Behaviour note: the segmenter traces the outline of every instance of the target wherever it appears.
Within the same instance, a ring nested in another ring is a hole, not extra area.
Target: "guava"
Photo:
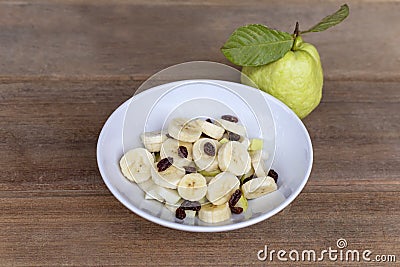
[[[219,142],[222,144],[229,142],[229,140],[228,139],[224,137],[225,138],[222,138]]]
[[[319,55],[317,50],[313,45],[304,42],[300,36],[297,36],[294,42],[293,48],[289,51],[280,59],[268,64],[254,67],[244,66],[242,70],[242,83],[252,86],[256,85],[260,89],[270,94],[280,100],[293,110],[301,119],[305,117],[319,105],[322,96],[323,78],[323,71]]]
[[[240,198],[235,206],[236,207],[240,207],[243,209],[243,213],[244,211],[245,213],[248,208],[248,202],[246,198],[245,198],[243,194],[242,194]]]
[[[209,171],[199,171],[200,174],[207,177],[214,177],[218,174],[222,172],[219,169],[217,170],[207,172]]]
[[[263,146],[263,139],[257,139],[255,138],[250,140],[250,144],[248,150],[253,151],[262,150]]]

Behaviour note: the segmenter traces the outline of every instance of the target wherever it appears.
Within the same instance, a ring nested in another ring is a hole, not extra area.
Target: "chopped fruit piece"
[[[219,142],[222,144],[224,144],[230,141],[226,138],[222,138]]]
[[[250,141],[250,145],[248,149],[249,150],[251,151],[262,150],[263,146],[263,140],[261,139],[251,139]]]

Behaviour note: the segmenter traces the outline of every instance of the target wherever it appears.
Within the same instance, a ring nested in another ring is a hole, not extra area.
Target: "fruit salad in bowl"
[[[200,119],[176,118],[172,119],[167,128],[156,132],[145,132],[140,135],[144,147],[135,148],[126,152],[120,160],[121,171],[128,180],[136,183],[145,193],[145,200],[150,201],[158,201],[164,203],[165,207],[173,213],[177,219],[184,220],[187,216],[192,218],[197,215],[200,220],[206,223],[218,223],[230,219],[232,214],[240,214],[247,211],[248,205],[247,200],[260,197],[277,190],[277,173],[271,169],[267,169],[264,162],[266,156],[262,154],[263,140],[256,138],[249,139],[246,134],[246,129],[234,115],[223,115],[217,119]]]
[[[115,110],[105,124],[99,136],[97,147],[97,161],[102,178],[110,191],[123,205],[139,216],[163,226],[184,231],[203,232],[214,232],[227,231],[250,226],[267,219],[283,209],[296,198],[307,182],[312,166],[312,146],[307,130],[294,112],[277,99],[257,89],[238,83],[219,80],[206,80],[186,80],[163,84],[151,88],[132,97]]]

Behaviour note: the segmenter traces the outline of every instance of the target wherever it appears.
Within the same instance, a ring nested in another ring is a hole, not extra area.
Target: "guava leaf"
[[[264,25],[256,24],[251,24],[239,28],[235,30],[221,49],[222,52],[228,60],[237,65],[242,66],[255,66],[264,65],[282,58],[291,48],[293,44],[293,36],[288,33],[270,29]]]
[[[325,30],[338,24],[344,20],[349,14],[349,8],[347,4],[343,4],[337,12],[324,18],[317,24],[312,27],[308,30],[304,31],[299,32],[301,33],[316,32],[320,32]]]

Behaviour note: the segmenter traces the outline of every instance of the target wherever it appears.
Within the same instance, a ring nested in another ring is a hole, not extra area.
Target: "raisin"
[[[175,214],[176,218],[183,220],[186,216],[186,213],[184,209],[180,207],[179,206],[176,210]]]
[[[254,175],[252,175],[248,177],[243,180],[242,184],[244,184],[249,181],[253,179],[254,177]]]
[[[216,153],[214,145],[209,142],[206,142],[204,145],[204,150],[205,154],[207,154],[209,156],[215,156],[215,152]]]
[[[188,156],[188,151],[186,147],[184,146],[179,146],[178,149],[178,155],[182,158],[187,158]]]
[[[276,172],[272,169],[270,169],[268,173],[268,177],[269,176],[274,179],[275,183],[277,182],[278,178],[278,173]]]
[[[205,120],[207,121],[205,122],[213,123],[213,121],[209,118]]]
[[[185,174],[196,173],[197,171],[197,169],[195,167],[191,166],[186,166],[182,167],[185,169]]]
[[[234,116],[230,115],[223,115],[222,117],[221,115],[221,119],[232,122],[236,123],[238,122],[238,118]]]
[[[230,207],[232,213],[237,214],[239,214],[243,212],[243,208],[241,207]]]
[[[228,137],[230,141],[239,141],[241,137],[241,136],[237,134],[232,132],[228,132]]]
[[[173,164],[173,158],[171,157],[166,157],[168,158],[164,158],[160,160],[157,164],[158,172],[160,172],[164,171],[168,168]]]
[[[201,209],[201,205],[199,201],[192,201],[187,200],[183,201],[180,207],[181,208],[185,210],[199,211]]]
[[[236,189],[238,190],[235,190],[233,194],[231,196],[229,200],[229,202],[228,202],[230,207],[234,207],[236,205],[240,198],[242,194],[241,190],[240,189]]]

